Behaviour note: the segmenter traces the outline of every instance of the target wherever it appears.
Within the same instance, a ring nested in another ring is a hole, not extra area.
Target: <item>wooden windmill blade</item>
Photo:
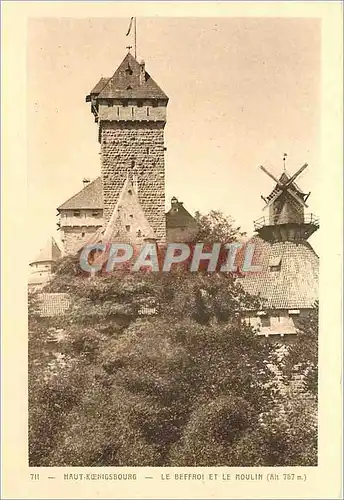
[[[301,173],[306,169],[308,165],[306,162],[285,184],[285,188],[286,187],[290,186]]]
[[[300,195],[299,198],[293,191],[292,189],[288,188],[287,189],[288,194],[292,196],[298,203],[303,205],[304,207],[308,208],[308,206]]]
[[[265,173],[272,179],[276,182],[279,187],[282,187],[283,185],[279,180],[264,167],[261,165],[259,168]]]
[[[265,206],[264,208],[263,206],[263,211],[277,200],[278,197],[282,194],[283,190],[281,188],[280,190],[276,192],[274,196],[269,200]]]

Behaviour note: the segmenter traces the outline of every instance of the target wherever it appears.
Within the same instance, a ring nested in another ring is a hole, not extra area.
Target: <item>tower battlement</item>
[[[108,223],[115,207],[118,197],[126,178],[134,173],[136,180],[138,199],[149,222],[159,241],[164,241],[166,237],[165,202],[165,190],[164,129],[166,122],[166,109],[169,99],[146,71],[144,62],[138,62],[129,52],[111,78],[101,78],[85,100],[91,104],[91,111],[94,116],[99,128],[98,139],[101,145],[101,173],[103,184],[104,224]]]

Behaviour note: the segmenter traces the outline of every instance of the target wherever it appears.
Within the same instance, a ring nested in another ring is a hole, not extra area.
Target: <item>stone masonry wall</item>
[[[160,241],[165,241],[166,237],[165,206],[165,176],[164,153],[164,122],[149,121],[145,122],[114,122],[102,121],[100,126],[101,152],[101,163],[103,184],[104,218],[105,223],[109,221],[121,190],[128,174],[132,176],[134,171],[137,176],[138,194],[140,203],[149,222]]]
[[[90,236],[96,232],[98,228],[97,226],[79,227],[73,226],[75,227],[65,227],[61,232],[61,237],[64,248],[65,254],[75,254],[78,248],[90,238]]]

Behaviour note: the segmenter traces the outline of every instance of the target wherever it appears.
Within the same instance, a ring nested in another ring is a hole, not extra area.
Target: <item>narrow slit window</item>
[[[132,107],[131,110],[132,116],[134,116],[134,107]]]
[[[151,115],[150,114],[150,110],[149,107],[146,108],[147,116]]]
[[[120,116],[120,107],[117,107],[117,116]]]

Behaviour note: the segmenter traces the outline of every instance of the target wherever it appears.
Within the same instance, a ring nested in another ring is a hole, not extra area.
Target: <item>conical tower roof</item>
[[[30,265],[35,263],[46,262],[54,262],[58,260],[61,256],[61,251],[54,238],[52,236],[46,243],[44,247],[40,250],[38,255],[37,256],[30,264]]]

